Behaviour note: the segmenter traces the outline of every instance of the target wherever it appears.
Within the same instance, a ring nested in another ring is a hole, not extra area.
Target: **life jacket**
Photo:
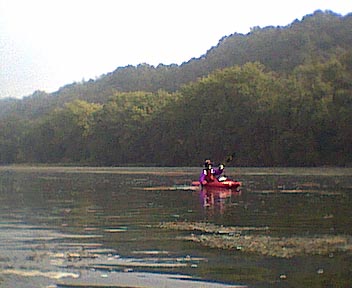
[[[213,182],[215,178],[214,175],[215,172],[213,168],[209,168],[211,169],[203,169],[203,172],[205,176],[205,180],[208,182]]]

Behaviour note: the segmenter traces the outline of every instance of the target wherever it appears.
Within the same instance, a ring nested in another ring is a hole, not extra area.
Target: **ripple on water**
[[[116,250],[103,248],[101,243],[90,242],[94,239],[102,235],[84,234],[69,234],[19,222],[10,222],[0,224],[0,252],[2,256],[0,260],[0,273],[2,280],[2,284],[10,286],[19,283],[41,283],[36,285],[48,287],[96,287],[192,287],[214,288],[220,287],[240,287],[232,285],[205,281],[189,276],[178,274],[160,274],[160,269],[169,269],[190,267],[195,269],[201,261],[207,261],[207,259],[187,255],[183,257],[172,255],[170,251],[158,250],[136,250],[131,253],[138,257],[128,258],[121,257]],[[159,273],[136,271],[145,269],[159,271]]]

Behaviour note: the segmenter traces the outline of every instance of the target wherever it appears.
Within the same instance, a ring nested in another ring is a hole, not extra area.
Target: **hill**
[[[141,91],[155,92],[160,89],[170,92],[175,92],[183,85],[209,74],[215,70],[256,61],[261,63],[274,72],[289,74],[295,67],[308,62],[325,60],[352,47],[352,13],[343,17],[330,11],[317,11],[304,17],[301,21],[297,20],[285,27],[267,27],[263,28],[255,27],[246,35],[236,33],[222,38],[216,46],[211,48],[201,58],[194,58],[180,65],[160,65],[156,67],[146,64],[135,66],[118,67],[115,71],[101,76],[97,79],[79,83],[68,84],[51,94],[39,91],[21,101],[0,100],[0,119],[8,114],[15,113],[28,118],[39,116],[55,107],[61,107],[66,103],[78,99],[98,103],[104,103],[116,92]]]
[[[98,165],[197,165],[207,156],[219,161],[236,151],[235,165],[278,166],[352,165],[352,80],[352,14],[343,17],[330,12],[318,11],[285,27],[256,27],[247,35],[234,34],[222,39],[203,56],[178,65],[160,65],[156,67],[145,64],[134,66],[120,67],[96,80],[66,85],[51,95],[40,91],[21,100],[9,99],[1,100],[0,147],[0,163],[68,163]]]

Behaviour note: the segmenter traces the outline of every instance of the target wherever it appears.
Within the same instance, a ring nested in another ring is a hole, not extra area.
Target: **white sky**
[[[352,12],[352,0],[308,0],[303,2],[290,0],[130,0],[0,0],[0,97],[20,97],[30,95],[36,90],[52,92],[67,84],[77,81],[93,79],[123,66],[147,63],[152,65],[176,63],[180,64],[194,57],[200,57],[223,37],[235,33],[248,33],[252,26],[284,26],[317,10],[329,10],[343,15]]]

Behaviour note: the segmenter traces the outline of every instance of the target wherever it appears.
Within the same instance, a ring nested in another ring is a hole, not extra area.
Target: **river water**
[[[226,174],[244,183],[240,192],[218,191],[206,194],[189,184],[199,176],[200,168],[134,168],[18,167],[0,167],[0,287],[238,287],[352,287],[352,255],[350,247],[352,231],[352,168],[226,168]],[[219,227],[251,227],[264,235],[286,239],[291,237],[314,238],[335,236],[344,237],[348,243],[343,248],[319,255],[315,253],[299,254],[288,257],[280,257],[259,251],[248,252],[237,249],[212,248],[186,239],[192,234],[201,232],[161,228],[161,223],[209,223]]]

